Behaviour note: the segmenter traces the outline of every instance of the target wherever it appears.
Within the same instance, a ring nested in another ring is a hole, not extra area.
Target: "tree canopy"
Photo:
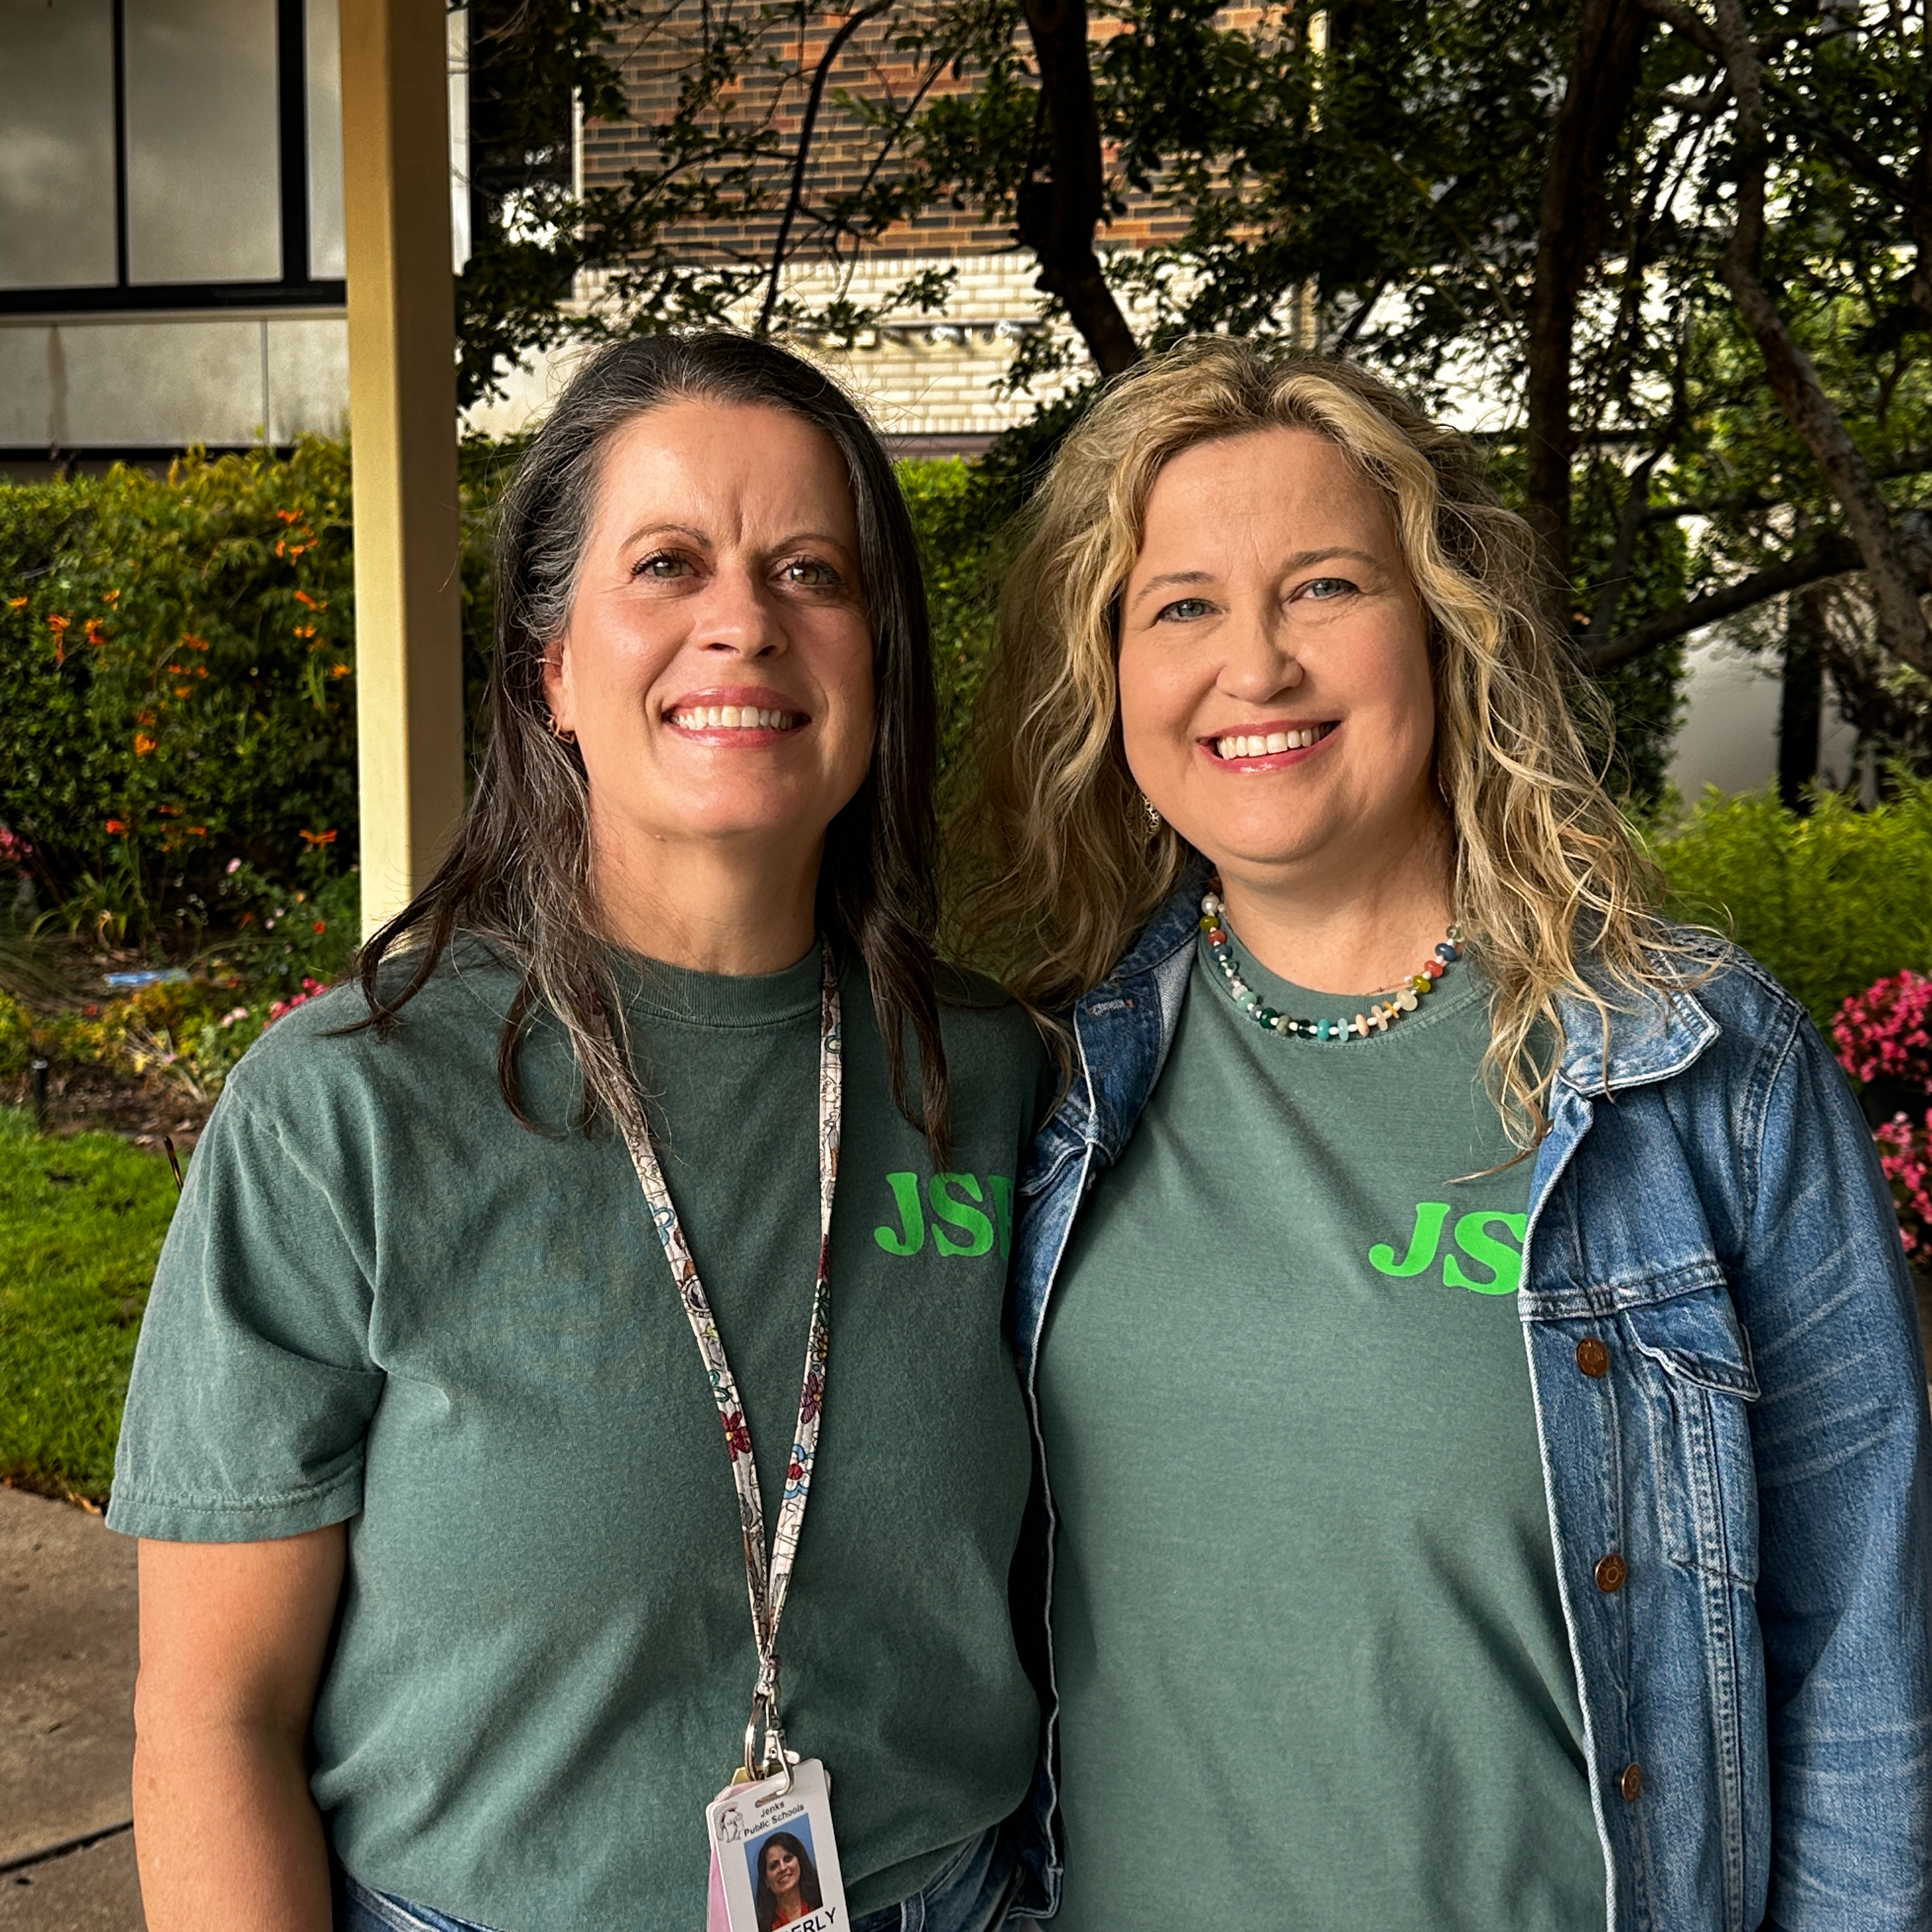
[[[1922,602],[1931,572],[1932,63],[1924,5],[1882,0],[1419,0],[1228,8],[1208,0],[874,0],[853,11],[736,0],[527,0],[485,40],[524,118],[508,144],[534,163],[485,209],[460,292],[466,388],[475,394],[522,350],[566,334],[718,322],[850,340],[893,304],[910,313],[944,303],[944,272],[919,274],[868,309],[800,268],[844,263],[938,209],[966,208],[1032,260],[1048,328],[1026,338],[1011,379],[1022,388],[1058,365],[1103,379],[1181,334],[1222,329],[1274,334],[1356,358],[1478,419],[1546,553],[1554,608],[1589,667],[1624,682],[1697,627],[1785,601],[1873,734],[1932,764],[1932,640]],[[574,88],[590,118],[629,113],[620,58],[646,45],[676,68],[676,98],[623,183],[584,194],[536,165]],[[1130,217],[1154,212],[1162,240],[1116,247]],[[560,299],[586,271],[602,294],[580,310]]]

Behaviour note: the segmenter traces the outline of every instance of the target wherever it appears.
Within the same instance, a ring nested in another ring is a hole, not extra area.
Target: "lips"
[[[1325,740],[1335,729],[1337,721],[1324,721],[1300,724],[1270,722],[1246,730],[1217,734],[1200,741],[1210,755],[1222,761],[1249,760],[1310,749]]]

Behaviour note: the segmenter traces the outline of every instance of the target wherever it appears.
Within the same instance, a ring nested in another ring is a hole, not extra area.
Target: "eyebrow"
[[[626,550],[646,539],[668,534],[686,536],[707,550],[713,546],[710,534],[698,527],[673,522],[641,525],[626,536],[620,548]],[[844,541],[832,532],[808,529],[788,533],[775,548],[778,551],[802,542],[820,542],[846,555],[850,555]]]
[[[1369,554],[1346,546],[1334,546],[1294,553],[1283,560],[1280,569],[1288,574],[1317,563],[1340,558],[1353,559],[1372,568],[1380,568],[1378,560]],[[1185,585],[1196,585],[1215,581],[1211,572],[1196,570],[1166,573],[1149,580],[1132,599],[1135,607],[1156,590]]]

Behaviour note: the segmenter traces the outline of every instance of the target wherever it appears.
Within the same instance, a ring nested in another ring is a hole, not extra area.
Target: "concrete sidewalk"
[[[131,1816],[132,1697],[137,1654],[135,1546],[78,1508],[0,1487],[0,1932],[143,1932],[130,1834],[124,1828]],[[94,1844],[50,1858],[34,1858],[50,1848],[106,1832]]]

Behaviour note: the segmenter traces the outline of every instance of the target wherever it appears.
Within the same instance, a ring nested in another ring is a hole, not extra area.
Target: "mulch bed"
[[[140,1146],[160,1147],[164,1137],[172,1138],[178,1151],[194,1147],[206,1122],[210,1105],[195,1100],[166,1081],[119,1073],[104,1066],[56,1065],[48,1070],[44,1128],[57,1136],[91,1130],[117,1132]],[[29,1108],[35,1104],[31,1075],[0,1082],[0,1102]]]

